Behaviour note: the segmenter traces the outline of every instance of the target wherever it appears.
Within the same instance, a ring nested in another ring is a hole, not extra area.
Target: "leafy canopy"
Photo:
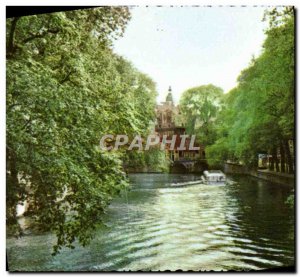
[[[150,123],[153,119],[156,92],[155,85],[151,79],[138,71],[125,59],[113,53],[111,46],[113,40],[123,34],[130,15],[127,7],[103,7],[97,8],[38,15],[7,19],[7,66],[6,71],[7,79],[6,108],[7,146],[6,150],[7,168],[7,223],[16,224],[16,206],[26,199],[30,204],[30,212],[40,229],[54,231],[57,236],[57,243],[54,248],[54,254],[63,246],[72,247],[76,238],[83,245],[89,242],[97,225],[101,223],[102,213],[113,198],[128,185],[122,169],[122,153],[102,152],[97,148],[102,134],[133,134],[146,132]]]
[[[229,92],[224,99],[224,107],[217,117],[216,124],[218,138],[214,145],[207,148],[208,159],[211,165],[222,162],[227,159],[244,162],[246,164],[253,166],[257,166],[257,154],[265,152],[276,153],[276,149],[285,144],[285,150],[289,159],[289,167],[292,172],[293,165],[289,147],[287,145],[287,141],[293,140],[294,136],[294,38],[294,13],[292,8],[288,7],[284,9],[273,9],[270,11],[266,11],[266,17],[269,21],[269,27],[266,31],[266,38],[264,42],[262,54],[258,58],[253,58],[248,68],[243,70],[238,78],[238,86]]]
[[[221,100],[223,93],[222,89],[211,84],[189,89],[183,93],[180,102],[180,109],[183,115],[188,134],[196,134],[201,143],[207,144],[211,144],[213,142],[215,134],[213,126],[213,122],[221,105]]]

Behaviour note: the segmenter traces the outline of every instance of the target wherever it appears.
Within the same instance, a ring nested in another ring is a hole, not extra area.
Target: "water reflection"
[[[293,249],[294,237],[294,223],[293,212],[284,202],[286,198],[291,192],[291,188],[272,184],[247,177],[232,177],[238,183],[224,186],[195,185],[182,188],[171,188],[170,183],[197,179],[200,176],[186,175],[148,174],[135,174],[130,176],[133,184],[132,190],[115,200],[110,207],[106,220],[108,227],[99,229],[95,238],[90,246],[86,248],[79,247],[74,250],[64,249],[62,253],[55,257],[50,257],[51,245],[54,240],[54,236],[47,234],[40,236],[28,235],[19,240],[8,239],[7,245],[10,270],[154,270],[225,270],[229,269],[242,270],[271,268],[277,266],[294,265]]]

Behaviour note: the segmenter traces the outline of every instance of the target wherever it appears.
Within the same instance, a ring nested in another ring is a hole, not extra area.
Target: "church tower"
[[[171,105],[174,105],[173,99],[171,86],[169,86],[167,98],[166,96],[166,102]]]

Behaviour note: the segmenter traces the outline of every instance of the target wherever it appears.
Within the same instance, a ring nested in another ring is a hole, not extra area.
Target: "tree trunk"
[[[6,213],[7,223],[10,224],[14,224],[17,222],[16,217],[16,209],[18,202],[18,175],[16,163],[16,158],[14,153],[7,148],[6,156],[7,162],[7,166],[6,171],[7,169],[6,196],[6,202],[7,206],[6,209]]]
[[[14,53],[15,49],[14,40],[14,36],[17,22],[19,19],[19,17],[15,17],[12,21],[10,31],[8,40],[7,45],[7,57],[9,57]]]
[[[269,169],[270,170],[274,171],[274,162],[273,155],[271,159],[270,156],[271,154],[272,156],[272,150],[269,150],[268,153],[268,161],[269,165],[268,163]]]
[[[272,155],[272,158],[269,158],[269,162],[270,160],[269,165],[269,169],[273,171],[274,171],[274,159]]]
[[[285,151],[283,142],[281,140],[280,145],[280,157],[281,155],[280,164],[280,169],[283,174],[285,171]]]
[[[290,152],[289,143],[288,145],[288,140],[285,140],[284,142],[284,146],[286,154],[288,166],[288,173],[293,174],[294,172],[294,165],[293,158]]]
[[[275,164],[276,172],[277,172],[281,171],[279,169],[279,163],[277,155],[277,148],[275,145],[272,150],[272,156]]]

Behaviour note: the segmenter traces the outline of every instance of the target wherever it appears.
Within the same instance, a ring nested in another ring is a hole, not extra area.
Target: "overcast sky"
[[[260,52],[264,38],[264,31],[266,24],[262,20],[265,7],[215,7],[135,7],[131,10],[132,18],[127,27],[124,36],[116,41],[114,45],[115,51],[132,62],[134,66],[151,77],[156,82],[159,95],[157,101],[164,101],[169,85],[171,85],[175,102],[178,102],[183,91],[192,87],[211,83],[220,87],[227,92],[236,85],[236,80],[241,70],[247,67],[253,55],[257,56]]]

